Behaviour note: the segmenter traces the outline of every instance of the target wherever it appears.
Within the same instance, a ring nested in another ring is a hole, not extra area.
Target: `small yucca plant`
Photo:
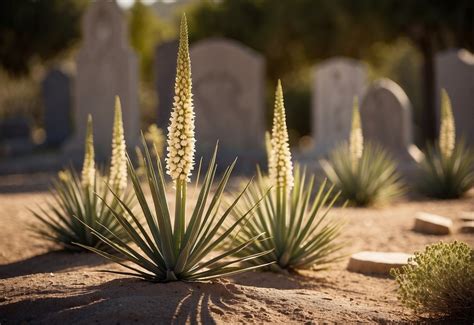
[[[128,235],[121,227],[107,205],[119,208],[118,201],[111,194],[109,188],[112,188],[123,201],[131,203],[130,193],[126,191],[127,183],[126,152],[120,102],[117,96],[116,101],[113,131],[111,168],[108,175],[102,176],[95,170],[92,117],[88,117],[85,147],[85,153],[81,177],[72,169],[61,171],[53,184],[52,194],[53,200],[47,204],[47,209],[39,208],[39,211],[32,211],[36,218],[40,221],[39,225],[34,227],[35,233],[46,239],[54,242],[64,249],[71,250],[84,250],[77,244],[106,249],[107,247],[97,236],[93,235],[94,231],[108,238],[113,237],[107,229],[111,229],[121,240],[128,241]],[[97,193],[104,199],[98,199]]]
[[[399,286],[398,292],[399,298],[403,304],[419,313],[428,313],[437,316],[453,316],[473,320],[474,316],[474,250],[465,243],[455,241],[451,243],[437,243],[426,247],[425,252],[417,252],[413,258],[409,260],[408,265],[398,269],[393,269],[391,273],[395,278]]]
[[[352,127],[349,142],[341,145],[332,152],[329,157],[329,161],[323,160],[319,162],[329,179],[341,193],[341,198],[356,206],[366,206],[386,203],[395,198],[403,194],[404,190],[397,172],[395,163],[384,149],[376,145],[369,144],[365,146],[363,137],[357,98],[354,98],[354,104],[352,122]]]
[[[467,149],[463,143],[456,144],[455,125],[454,118],[449,97],[446,90],[442,89],[441,94],[441,121],[439,139],[437,145],[428,147],[424,157],[419,166],[420,170],[419,184],[419,188],[421,192],[428,196],[441,199],[459,198],[469,190],[474,184],[474,155],[472,151]]]
[[[272,252],[248,262],[253,263],[273,263],[268,266],[275,271],[287,271],[312,268],[318,270],[326,268],[328,264],[341,258],[336,253],[343,247],[343,243],[335,243],[336,239],[340,234],[342,223],[329,218],[328,214],[334,202],[335,198],[330,199],[332,189],[327,190],[325,181],[320,187],[317,194],[313,197],[314,181],[314,175],[308,180],[305,171],[296,166],[294,173],[291,158],[291,153],[289,147],[282,87],[279,81],[277,86],[272,134],[270,144],[267,139],[267,149],[269,153],[269,178],[265,178],[258,169],[258,179],[244,196],[244,200],[237,207],[237,217],[252,206],[252,202],[261,197],[269,190],[269,184],[273,186],[270,192],[256,209],[252,217],[240,231],[235,238],[234,245],[242,245],[262,233],[266,233],[267,240],[255,241],[242,250],[241,254],[261,254],[267,251]]]
[[[214,255],[208,256],[247,218],[251,209],[240,215],[226,231],[220,233],[223,224],[241,197],[242,192],[229,207],[223,211],[220,207],[223,193],[235,163],[226,169],[213,194],[211,192],[216,172],[216,153],[214,153],[202,183],[199,184],[200,168],[196,182],[196,187],[200,186],[198,197],[190,215],[187,214],[187,187],[194,164],[194,114],[192,98],[191,69],[188,45],[187,20],[183,14],[180,31],[180,41],[178,53],[174,103],[168,130],[166,169],[172,180],[175,197],[174,212],[169,209],[169,199],[166,194],[165,175],[160,159],[156,159],[156,167],[144,140],[145,154],[144,163],[148,187],[150,191],[153,205],[145,199],[145,191],[130,160],[128,160],[128,169],[133,185],[134,193],[145,219],[145,225],[141,224],[138,215],[132,211],[128,204],[117,197],[121,206],[130,216],[129,220],[113,209],[111,211],[131,238],[136,247],[123,242],[119,237],[107,237],[98,231],[91,231],[120,256],[112,255],[101,249],[91,247],[87,248],[128,268],[130,272],[114,271],[109,272],[132,275],[154,282],[164,282],[180,280],[192,281],[205,280],[241,272],[261,266],[245,267],[240,265],[241,262],[258,258],[269,252],[261,252],[232,259],[226,259],[238,253],[261,238],[263,234],[258,234],[237,246]],[[115,235],[114,229],[109,229],[111,233]]]

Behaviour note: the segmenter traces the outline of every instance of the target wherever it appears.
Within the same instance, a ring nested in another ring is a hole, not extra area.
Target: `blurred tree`
[[[168,25],[161,21],[160,21],[153,8],[144,4],[141,0],[137,0],[131,8],[129,14],[129,34],[132,47],[135,49],[139,57],[141,76],[141,80],[147,83],[151,83],[153,80],[153,58],[156,45],[171,35],[172,32]]]
[[[157,99],[154,82],[154,71],[153,67],[155,47],[161,42],[172,36],[173,30],[165,23],[158,18],[153,8],[145,4],[141,0],[137,0],[130,9],[129,14],[129,36],[131,44],[137,53],[140,67],[140,80],[139,97],[140,107],[144,123],[143,127],[155,121],[156,117],[156,111]]]
[[[411,1],[389,0],[303,0],[285,1],[263,0],[223,0],[199,2],[190,12],[191,39],[198,39],[210,36],[221,36],[236,39],[261,52],[267,59],[268,77],[273,84],[277,78],[285,78],[320,60],[337,55],[343,55],[363,59],[370,57],[371,46],[378,42],[393,42],[402,37],[408,37],[420,52],[422,60],[423,100],[424,104],[422,126],[425,138],[434,139],[435,133],[434,56],[436,51],[452,46],[468,48],[472,51],[474,46],[474,1],[470,0],[447,1],[443,0],[423,0]]]
[[[48,0],[44,1],[36,0],[7,0],[0,2],[0,65],[11,74],[20,75],[29,73],[32,63],[38,61],[42,62],[54,58],[72,46],[80,38],[80,18],[88,2],[87,0]]]
[[[424,128],[425,138],[432,141],[436,138],[436,124],[435,101],[436,95],[440,91],[435,89],[435,55],[437,51],[452,47],[462,47],[474,52],[474,0],[458,0],[454,1],[434,0],[401,1],[395,0],[379,1],[381,5],[376,9],[382,9],[377,14],[383,18],[384,27],[393,39],[401,35],[409,37],[420,51],[422,59],[423,96],[424,106],[423,113],[425,120]]]

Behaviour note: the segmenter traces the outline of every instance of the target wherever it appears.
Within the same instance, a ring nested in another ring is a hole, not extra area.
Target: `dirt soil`
[[[48,195],[42,188],[33,186],[30,193],[24,188],[17,192],[14,187],[8,187],[8,193],[0,195],[0,324],[29,323],[38,324],[162,324],[203,323],[207,324],[262,323],[394,323],[420,321],[427,321],[405,308],[397,301],[395,280],[389,278],[369,276],[346,271],[348,257],[328,271],[318,272],[306,271],[300,274],[290,276],[265,272],[252,272],[221,280],[203,283],[181,283],[155,284],[128,277],[99,272],[104,269],[121,269],[93,254],[52,251],[40,240],[32,237],[26,226],[34,221],[28,208],[37,204],[43,204]],[[416,212],[425,211],[447,216],[454,220],[456,228],[460,225],[459,217],[462,211],[474,211],[474,200],[471,192],[470,198],[454,201],[405,201],[383,208],[360,209],[356,208],[334,209],[334,217],[345,217],[349,220],[342,239],[351,241],[345,252],[349,254],[363,250],[396,251],[411,253],[423,249],[425,245],[440,241],[461,240],[474,246],[474,235],[456,233],[446,236],[429,236],[416,233],[411,230]]]

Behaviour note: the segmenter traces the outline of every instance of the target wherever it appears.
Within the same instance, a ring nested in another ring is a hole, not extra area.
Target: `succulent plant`
[[[352,127],[350,135],[349,143],[344,143],[332,151],[329,156],[329,160],[321,160],[320,163],[328,178],[335,186],[336,190],[341,192],[340,198],[353,205],[360,206],[378,205],[386,203],[402,195],[404,191],[404,187],[401,182],[401,178],[396,169],[396,164],[386,151],[378,145],[369,143],[365,144],[363,138],[357,99],[354,102]]]
[[[437,316],[448,316],[464,318],[472,321],[474,317],[474,250],[465,243],[455,241],[451,243],[440,242],[426,247],[424,252],[417,252],[413,258],[409,260],[408,265],[391,271],[399,286],[398,291],[399,299],[403,304],[419,313],[427,313]]]
[[[447,92],[443,89],[441,93],[441,121],[439,139],[438,144],[428,146],[423,159],[419,165],[419,182],[418,187],[421,192],[430,197],[445,199],[458,198],[464,195],[474,184],[474,153],[465,146],[463,141],[456,143],[456,134],[454,118],[451,107],[451,103]]]
[[[141,182],[130,160],[127,165],[135,196],[145,220],[141,224],[140,215],[114,193],[115,197],[120,202],[120,208],[127,212],[128,219],[111,207],[112,213],[132,240],[133,246],[122,241],[118,236],[110,238],[91,228],[92,232],[118,254],[113,255],[102,249],[82,246],[125,267],[129,271],[109,271],[115,273],[133,275],[153,282],[165,282],[181,280],[190,281],[199,281],[242,272],[265,265],[245,266],[240,262],[256,259],[269,253],[265,251],[232,259],[231,256],[238,254],[248,246],[262,238],[263,234],[259,234],[232,248],[219,252],[215,252],[217,247],[233,233],[247,218],[258,201],[249,210],[245,212],[226,230],[222,231],[222,224],[226,221],[243,194],[239,195],[227,209],[221,210],[222,195],[236,162],[226,169],[214,192],[211,192],[216,174],[216,149],[201,184],[200,179],[201,171],[199,167],[196,182],[198,197],[188,216],[187,186],[191,179],[191,172],[194,167],[194,114],[192,98],[191,64],[189,54],[187,24],[183,14],[180,32],[180,41],[178,53],[174,103],[168,130],[166,168],[167,174],[171,177],[175,198],[173,215],[169,207],[171,201],[167,196],[165,173],[160,159],[156,151],[154,160],[143,138],[143,144],[145,149],[143,162],[148,187],[151,194],[152,202],[148,202],[145,196],[145,186]],[[109,229],[113,235],[115,230]]]

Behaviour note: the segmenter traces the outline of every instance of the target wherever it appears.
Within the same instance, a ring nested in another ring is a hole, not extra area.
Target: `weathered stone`
[[[72,134],[71,115],[71,84],[70,77],[59,69],[51,69],[42,82],[42,93],[44,108],[44,126],[46,134],[45,144],[49,146],[59,146]]]
[[[364,97],[360,109],[364,140],[369,142],[376,143],[382,146],[395,158],[402,161],[410,161],[419,159],[420,153],[417,147],[413,145],[412,119],[411,104],[405,92],[394,82],[388,79],[379,79],[369,88]]]
[[[474,233],[474,221],[470,221],[462,223],[460,228],[459,229],[460,232],[465,233]]]
[[[127,146],[132,149],[137,143],[139,134],[138,82],[137,59],[129,45],[126,30],[126,22],[120,9],[114,1],[95,1],[90,4],[83,21],[83,43],[77,57],[77,74],[75,82],[75,105],[74,110],[75,134],[73,140],[68,144],[68,149],[82,151],[86,128],[85,129],[88,114],[93,115],[94,125],[94,141],[97,159],[104,160],[110,156],[111,150],[111,142],[114,107],[114,99],[116,95],[120,96],[122,106],[124,127]]]
[[[260,54],[234,41],[215,38],[201,41],[191,46],[191,54],[194,98],[196,117],[196,131],[198,155],[202,154],[208,157],[219,140],[219,161],[226,165],[239,156],[239,167],[246,166],[253,169],[256,163],[263,155],[263,147],[265,126],[264,119],[264,61]]]
[[[474,110],[473,106],[474,98],[474,54],[466,50],[452,49],[438,54],[435,61],[436,67],[436,95],[438,100],[437,113],[439,122],[440,102],[440,89],[445,88],[449,94],[452,104],[453,114],[455,119],[457,139],[464,138],[468,145],[474,146]]]
[[[464,211],[466,212],[461,212],[460,217],[461,220],[466,222],[473,221],[474,221],[474,212],[468,212]]]
[[[416,217],[414,226],[413,230],[422,233],[437,235],[446,235],[451,233],[452,231],[453,224],[452,220],[446,217],[441,216],[422,212],[419,212]]]
[[[367,74],[367,67],[361,62],[353,59],[340,57],[342,58],[333,58],[325,61],[314,68],[313,76],[312,97],[312,133],[315,140],[315,155],[324,155],[328,153],[338,145],[344,141],[348,141],[351,127],[353,100],[356,95],[360,100],[366,88]]]
[[[361,273],[366,274],[389,275],[392,268],[398,268],[408,263],[408,259],[413,256],[405,253],[397,252],[383,252],[363,251],[354,254],[351,256],[347,268],[349,271]]]
[[[178,48],[179,44],[177,40],[172,40],[158,45],[155,51],[155,65],[156,87],[158,100],[157,117],[157,123],[158,127],[166,131],[169,124],[170,113],[172,109],[174,92],[174,87],[176,72],[176,64]]]

